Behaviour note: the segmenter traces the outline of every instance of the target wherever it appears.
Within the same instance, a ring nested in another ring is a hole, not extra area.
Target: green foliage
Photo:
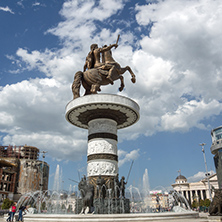
[[[199,206],[204,206],[204,200],[200,199],[199,204]]]
[[[198,202],[195,200],[194,200],[191,206],[193,207],[191,208],[197,208],[198,206]]]
[[[211,202],[209,199],[205,199],[204,202],[204,206],[209,207]]]
[[[14,201],[9,200],[11,199],[6,198],[6,200],[5,198],[2,205],[2,209],[9,209],[13,202]]]

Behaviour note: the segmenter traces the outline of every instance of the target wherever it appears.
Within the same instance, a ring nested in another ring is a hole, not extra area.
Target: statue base
[[[115,214],[130,213],[130,200],[125,198],[121,198],[105,199],[100,199],[96,198],[95,200],[94,198],[94,210],[95,214]]]
[[[134,101],[129,98],[117,95],[107,94],[93,94],[73,99],[75,100],[70,101],[66,107],[66,118],[68,122],[75,126],[88,130],[87,168],[87,176],[80,181],[78,187],[84,200],[83,212],[87,211],[102,214],[125,213],[129,213],[129,200],[120,197],[124,197],[125,185],[126,184],[124,175],[119,182],[118,155],[118,148],[117,150],[118,137],[117,133],[118,129],[123,129],[136,123],[139,119],[139,105]],[[94,210],[91,209],[90,205],[94,205]],[[91,187],[89,191],[89,183]]]
[[[94,198],[93,205],[94,203],[94,207],[91,209],[90,209],[89,213],[100,214],[115,214],[130,213],[130,200],[125,198],[116,198],[110,199]],[[82,210],[83,204],[83,200],[81,199],[77,199],[76,202],[75,214],[80,214]]]

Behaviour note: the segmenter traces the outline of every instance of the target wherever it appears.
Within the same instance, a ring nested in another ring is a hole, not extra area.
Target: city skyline
[[[209,171],[215,172],[213,156],[210,152],[211,142],[210,130],[222,125],[221,113],[222,109],[221,95],[222,75],[221,71],[222,57],[221,40],[222,32],[219,28],[222,23],[222,3],[218,0],[213,1],[207,0],[179,1],[181,0],[153,0],[136,1],[122,0],[98,1],[88,0],[84,1],[78,0],[50,0],[46,2],[42,0],[20,0],[16,1],[0,3],[0,20],[2,49],[0,53],[0,145],[28,145],[37,147],[41,151],[47,151],[45,160],[50,166],[50,190],[53,186],[54,174],[58,164],[62,167],[63,183],[64,189],[68,190],[71,183],[70,179],[78,181],[80,176],[86,173],[87,131],[73,126],[65,120],[65,107],[72,98],[71,86],[74,75],[77,71],[82,70],[91,44],[96,43],[100,46],[114,44],[120,33],[119,47],[112,50],[114,59],[123,66],[130,65],[136,76],[136,84],[131,84],[129,72],[124,74],[125,88],[122,92],[118,92],[120,82],[101,88],[103,93],[110,93],[129,97],[138,103],[140,107],[140,119],[134,126],[118,131],[119,175],[127,178],[132,161],[133,165],[129,178],[128,185],[141,186],[143,174],[148,168],[149,181],[151,189],[162,187],[168,189],[178,175],[178,171],[191,182],[200,180],[205,174],[205,169],[203,155],[199,144],[206,143],[205,148],[208,167]]]

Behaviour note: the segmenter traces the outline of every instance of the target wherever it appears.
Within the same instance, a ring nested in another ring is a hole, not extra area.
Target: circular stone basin
[[[145,213],[117,214],[85,214],[87,215],[81,214],[28,214],[24,216],[25,221],[46,222],[50,221],[55,222],[63,221],[76,222],[111,222],[115,221],[124,222],[128,221],[133,222],[138,222],[138,221],[142,222],[152,221],[159,222],[168,221],[183,222],[208,221],[204,219],[204,220],[199,218],[199,212],[189,211],[188,212],[184,212],[178,213],[174,212],[154,213]]]
[[[66,117],[67,121],[76,126],[81,128],[88,129],[88,122],[94,119],[103,118],[114,119],[117,123],[117,129],[125,128],[134,124],[139,120],[139,108],[138,104],[129,98],[117,95],[107,94],[92,94],[94,95],[89,95],[78,98],[69,102],[66,107]]]

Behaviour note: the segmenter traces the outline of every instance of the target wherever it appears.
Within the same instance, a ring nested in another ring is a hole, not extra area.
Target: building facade
[[[204,200],[206,199],[210,199],[209,189],[208,185],[208,181],[207,178],[202,179],[201,181],[189,183],[185,177],[181,175],[179,175],[176,179],[174,184],[170,185],[174,188],[173,189],[180,193],[188,200],[190,204],[195,200],[199,201],[200,199]],[[218,189],[218,186],[217,175],[215,174],[209,176],[210,188],[211,194],[213,198],[214,195],[214,189]]]
[[[8,145],[10,146],[0,146],[0,201],[5,200],[3,199],[8,198],[14,200],[20,199],[18,198],[25,193],[34,191],[39,190],[48,190],[49,166],[46,162],[39,160],[39,149],[35,147],[26,145],[24,146],[15,147]]]

